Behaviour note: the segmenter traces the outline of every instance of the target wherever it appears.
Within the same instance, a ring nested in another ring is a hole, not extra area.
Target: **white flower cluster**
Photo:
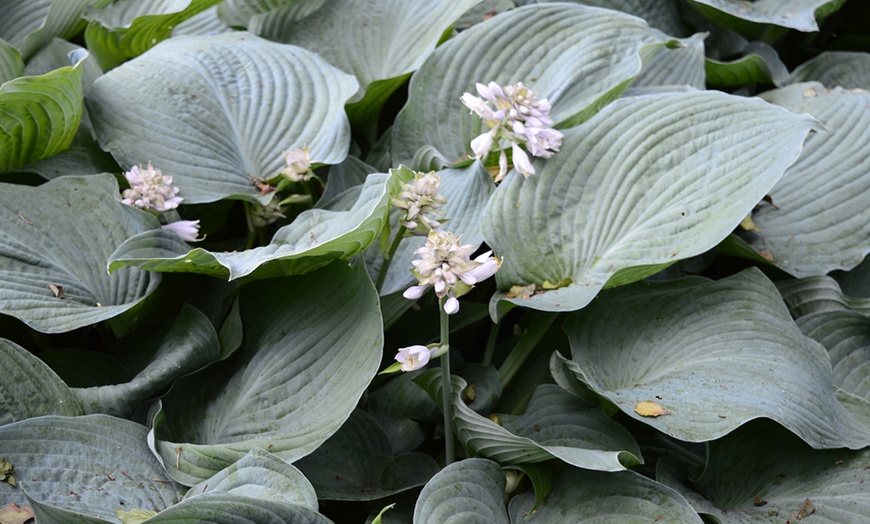
[[[123,203],[146,210],[162,212],[177,208],[184,198],[177,196],[180,189],[172,185],[172,177],[163,175],[159,169],[155,169],[150,161],[146,169],[141,169],[137,164],[124,174],[131,187],[122,193]]]
[[[172,185],[172,176],[165,176],[149,162],[147,168],[143,169],[138,165],[134,166],[124,174],[131,187],[122,193],[122,203],[153,212],[160,213],[176,209],[184,198],[177,196],[180,189]],[[198,237],[199,229],[199,220],[192,221],[186,220],[178,220],[161,226],[162,229],[173,232],[185,241],[194,242],[202,239]]]
[[[494,147],[499,148],[499,172],[495,179],[498,183],[507,173],[508,164],[505,149],[501,144],[502,140],[511,143],[513,166],[526,177],[536,173],[526,152],[541,158],[549,158],[560,148],[563,134],[553,128],[553,122],[549,116],[551,107],[546,99],[537,100],[537,94],[521,82],[503,87],[491,81],[488,85],[477,83],[476,88],[481,98],[465,92],[460,101],[481,118],[491,130],[472,140],[471,147],[476,158],[481,159]]]
[[[494,275],[501,263],[487,252],[471,260],[470,256],[474,249],[472,244],[460,245],[460,238],[449,232],[434,230],[429,233],[426,244],[414,252],[420,258],[411,262],[414,267],[411,271],[419,281],[419,285],[413,286],[406,290],[402,296],[412,300],[420,298],[430,286],[434,287],[437,297],[441,298],[448,297],[444,304],[444,311],[452,315],[459,311],[458,297],[468,292],[476,284]]]
[[[413,233],[426,234],[430,231],[439,227],[441,223],[428,215],[434,214],[435,210],[447,202],[446,198],[438,193],[441,181],[440,177],[433,172],[425,173],[417,172],[412,182],[403,184],[402,191],[391,202],[393,206],[405,210],[404,216],[400,219],[400,223]]]

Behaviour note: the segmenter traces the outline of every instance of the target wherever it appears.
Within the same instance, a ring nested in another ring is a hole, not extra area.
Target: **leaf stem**
[[[454,460],[454,443],[452,391],[449,354],[449,350],[441,356],[442,384],[442,399],[444,422],[445,444],[445,465],[450,465]],[[443,307],[447,297],[442,297],[439,301],[441,346],[449,348],[449,317]]]
[[[406,230],[405,226],[400,225],[396,235],[393,240],[381,266],[376,283],[376,290],[380,292],[387,275],[389,267],[403,237]]]
[[[522,367],[538,343],[557,317],[559,313],[551,312],[534,312],[532,319],[528,328],[522,335],[519,341],[503,363],[499,370],[499,374],[503,389],[507,385]]]
[[[491,366],[493,355],[497,339],[499,328],[499,324],[493,322],[490,327],[482,363],[485,366]]]

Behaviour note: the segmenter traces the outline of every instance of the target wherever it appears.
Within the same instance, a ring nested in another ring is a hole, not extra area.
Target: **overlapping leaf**
[[[427,454],[416,452],[395,454],[386,435],[375,418],[360,410],[355,410],[340,430],[310,455],[299,460],[296,465],[314,485],[318,498],[326,500],[373,500],[383,498],[411,488],[421,486],[439,471],[438,464]]]
[[[55,512],[66,516],[65,522],[79,522],[72,512],[95,516],[115,523],[115,510],[136,508],[159,511],[177,502],[183,493],[179,486],[167,479],[163,470],[146,445],[147,428],[133,422],[104,415],[90,415],[82,417],[45,416],[33,418],[0,427],[0,447],[3,457],[13,465],[18,482],[31,498],[53,508]],[[15,489],[7,483],[0,483],[0,494],[4,501],[12,501],[22,505],[27,503],[21,489]]]
[[[346,211],[333,211],[313,209],[302,212],[292,223],[278,230],[269,245],[238,252],[213,252],[200,248],[192,248],[173,233],[161,230],[149,231],[130,238],[113,253],[109,262],[109,271],[115,271],[130,265],[153,271],[199,273],[232,280],[248,276],[255,279],[307,273],[338,259],[346,259],[360,253],[377,240],[387,220],[390,195],[387,175],[376,174],[368,177],[354,205]]]
[[[838,88],[827,90],[819,83],[803,83],[764,93],[763,98],[797,113],[808,113],[817,118],[829,132],[809,136],[800,158],[769,192],[773,205],[763,205],[751,218],[761,232],[747,237],[754,247],[772,254],[774,264],[797,277],[824,275],[835,269],[850,269],[859,264],[870,251],[870,210],[864,197],[870,190],[870,166],[865,160],[870,154],[870,142],[867,130],[870,126],[870,91],[849,91]]]
[[[597,407],[588,405],[554,385],[542,385],[537,388],[525,414],[520,416],[498,415],[501,425],[476,413],[463,402],[461,394],[467,383],[459,377],[453,377],[453,402],[455,413],[455,428],[458,439],[473,454],[495,460],[502,464],[520,464],[540,462],[554,458],[558,458],[574,466],[598,471],[619,471],[641,462],[640,453],[635,442],[624,428],[604,415]],[[416,379],[434,398],[441,398],[437,372],[431,372]]]
[[[187,0],[183,2],[159,0],[123,0],[85,16],[89,21],[85,34],[86,45],[94,54],[104,71],[112,69],[127,60],[138,56],[170,36],[175,26],[202,11],[217,4],[221,0]]]
[[[154,448],[173,478],[189,485],[202,481],[240,458],[255,447],[264,448],[290,463],[309,454],[337,430],[351,414],[359,398],[377,371],[383,343],[382,321],[371,281],[361,263],[351,268],[341,261],[305,276],[249,284],[242,292],[241,309],[245,338],[244,345],[225,360],[177,383],[163,401],[163,410],[157,415],[154,425]]]
[[[695,277],[663,283],[638,284],[613,290],[565,321],[577,377],[630,416],[681,440],[693,442],[707,441],[723,436],[752,419],[764,417],[779,422],[815,448],[861,448],[870,443],[870,434],[841,406],[834,395],[829,356],[819,344],[804,336],[792,321],[774,286],[758,270],[752,269],[715,282]],[[670,413],[656,417],[643,417],[634,412],[637,403],[654,401]]]
[[[619,11],[642,18],[651,26],[661,30],[668,34],[675,36],[683,36],[683,30],[678,1],[674,0],[567,0],[572,2]],[[563,0],[539,0],[539,3],[554,1],[565,1]]]
[[[475,0],[331,0],[309,17],[299,20],[282,16],[281,8],[259,17],[249,27],[250,31],[270,39],[300,46],[318,54],[337,67],[356,76],[363,90],[368,90],[374,82],[395,79],[417,70],[423,62],[434,50],[443,33],[468,9],[480,1]],[[372,106],[371,116],[376,124],[378,113],[383,103],[401,82],[391,82],[388,88],[366,94],[366,104]],[[361,100],[364,92],[359,92],[353,102]],[[298,10],[298,6],[292,4],[286,8]]]
[[[832,11],[838,9],[843,2],[839,0],[764,0],[752,2],[748,2],[737,0],[689,0],[690,4],[710,19],[727,27],[743,32],[753,32],[753,26],[757,24],[769,24],[806,32],[819,31],[817,21],[822,14],[828,14]]]
[[[798,116],[761,101],[708,92],[679,92],[627,98],[615,101],[582,126],[566,130],[561,152],[545,162],[538,161],[538,175],[527,178],[511,172],[493,195],[483,219],[484,238],[505,261],[496,276],[503,292],[492,299],[552,312],[583,308],[604,287],[638,280],[675,261],[703,253],[727,236],[775,183],[800,152],[802,142],[815,123],[807,116]],[[534,283],[539,293],[528,298],[510,298],[505,293],[512,286],[528,286]],[[569,281],[570,285],[541,293],[547,286],[558,287]]]
[[[716,522],[754,523],[758,522],[775,523],[803,520],[828,524],[866,521],[870,516],[870,495],[864,486],[870,461],[870,450],[812,450],[804,443],[771,421],[757,421],[709,445],[708,460],[704,474],[693,483],[682,477],[672,463],[661,462],[657,472],[657,478],[682,493],[698,512],[714,517]]]
[[[64,332],[112,318],[129,309],[153,291],[160,282],[160,276],[128,267],[108,276],[105,269],[110,253],[128,237],[158,226],[157,220],[146,212],[119,204],[117,181],[109,175],[82,177],[63,177],[36,188],[4,184],[0,185],[0,296],[0,312],[20,319],[35,329],[48,333]]]
[[[78,399],[86,413],[104,413],[128,418],[135,408],[145,400],[163,392],[177,378],[193,372],[218,359],[220,349],[217,335],[207,317],[192,306],[185,304],[175,320],[148,326],[148,332],[136,331],[119,340],[113,353],[129,372],[136,375],[130,382],[73,390],[74,395]]]
[[[644,64],[643,70],[632,82],[626,94],[631,95],[647,90],[659,90],[664,86],[686,86],[697,89],[704,89],[705,85],[704,52],[704,40],[706,36],[703,32],[680,40],[680,47],[662,49]]]
[[[35,417],[46,415],[76,416],[82,414],[81,408],[67,385],[44,363],[25,349],[11,341],[0,338],[0,359],[3,363],[3,370],[0,374],[0,425]]]
[[[313,161],[330,164],[340,162],[347,154],[350,138],[344,103],[359,88],[356,80],[304,49],[271,42],[246,33],[226,33],[221,35],[171,38],[96,80],[85,99],[101,145],[113,154],[123,167],[152,162],[167,175],[171,175],[187,203],[210,202],[228,197],[267,202],[273,195],[261,195],[252,180],[274,177],[285,163],[282,152],[307,145]]]
[[[526,492],[515,497],[510,502],[509,509],[512,523],[605,522],[666,522],[699,524],[703,522],[684,498],[671,488],[631,471],[608,473],[567,468],[554,479],[554,487],[541,504],[535,507],[535,494]]]
[[[785,83],[792,84],[813,81],[820,82],[829,88],[840,87],[847,89],[859,89],[870,90],[870,54],[859,52],[835,51],[826,51],[800,65],[790,74]]]
[[[509,520],[503,499],[505,486],[505,476],[498,464],[487,459],[471,458],[447,466],[430,480],[423,489],[417,501],[414,512],[414,524],[432,524],[452,521],[473,524],[509,524]]]
[[[81,19],[83,12],[91,6],[96,9],[110,4],[112,0],[35,0],[22,2],[14,1],[3,2],[3,17],[0,17],[0,37],[18,48],[26,61],[55,37],[70,38],[85,24]]]
[[[23,74],[25,66],[20,54],[13,46],[0,39],[0,84],[13,79]]]
[[[553,117],[556,122],[570,120],[572,125],[586,119],[603,105],[617,97],[640,71],[643,61],[671,39],[659,31],[651,29],[640,19],[613,11],[579,5],[559,4],[528,5],[502,13],[461,33],[437,49],[412,78],[408,102],[399,115],[392,130],[392,158],[394,164],[403,163],[415,168],[411,163],[420,148],[430,146],[451,163],[466,158],[471,151],[470,142],[486,127],[476,115],[471,115],[459,99],[464,92],[475,92],[475,83],[497,82],[501,85],[522,82],[551,103]]]
[[[88,57],[87,51],[79,50],[70,55],[71,66],[66,66],[41,76],[29,76],[19,77],[4,83],[0,87],[0,171],[14,169],[42,159],[64,150],[70,145],[82,119],[82,70],[79,64]]]
[[[796,319],[819,312],[828,311],[845,311],[850,310],[870,316],[870,298],[858,298],[845,295],[836,280],[827,276],[820,276],[780,282],[776,285],[792,315]]]

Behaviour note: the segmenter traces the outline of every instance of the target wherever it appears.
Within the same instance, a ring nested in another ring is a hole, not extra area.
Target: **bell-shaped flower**
[[[465,92],[460,99],[466,107],[479,116],[490,129],[472,140],[471,147],[475,158],[482,159],[490,150],[499,149],[499,171],[495,178],[496,182],[502,180],[507,172],[507,158],[505,148],[511,146],[514,167],[525,176],[533,175],[535,171],[527,154],[548,159],[560,148],[563,134],[552,127],[554,124],[549,114],[551,107],[546,99],[538,100],[536,93],[521,82],[503,87],[494,82],[485,85],[479,83],[475,86],[480,97]]]
[[[162,212],[177,208],[184,198],[177,196],[180,189],[172,185],[173,177],[165,176],[149,162],[147,168],[141,168],[137,164],[125,173],[125,177],[130,184],[130,189],[123,190],[122,197],[122,203],[154,212]]]
[[[395,360],[401,364],[401,369],[406,372],[419,369],[427,365],[431,358],[432,352],[428,347],[421,345],[413,345],[398,350],[398,354],[395,356]]]
[[[469,258],[474,249],[472,244],[460,245],[460,237],[448,232],[433,229],[428,235],[426,244],[414,252],[420,257],[412,262],[412,272],[418,280],[418,285],[408,288],[404,293],[405,298],[414,299],[420,298],[429,287],[433,287],[439,299],[444,299],[444,310],[449,314],[454,314],[459,311],[459,303],[457,299],[469,291],[475,284],[492,276],[500,266],[500,262],[488,252],[473,259]]]
[[[202,240],[202,238],[198,238],[199,230],[199,220],[192,221],[186,220],[179,220],[162,226],[161,227],[162,229],[173,232],[186,242],[196,242]]]

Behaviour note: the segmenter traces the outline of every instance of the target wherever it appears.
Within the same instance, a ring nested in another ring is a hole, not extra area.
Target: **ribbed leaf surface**
[[[417,501],[414,512],[414,524],[466,523],[471,524],[508,524],[509,520],[503,499],[506,477],[497,463],[485,459],[471,458],[447,466],[430,480],[423,489]]]

